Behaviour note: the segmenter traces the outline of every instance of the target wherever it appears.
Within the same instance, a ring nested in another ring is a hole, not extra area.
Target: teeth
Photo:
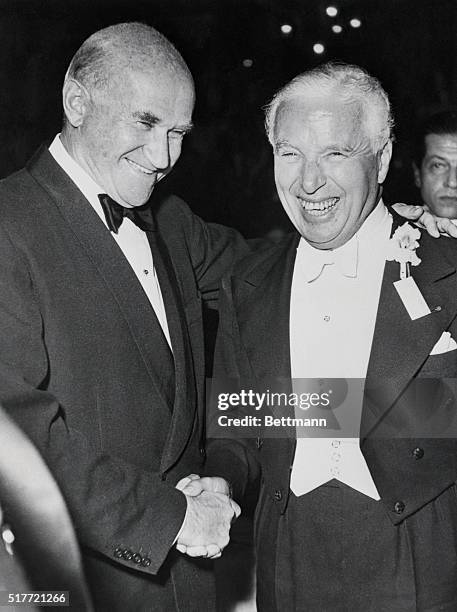
[[[301,203],[304,210],[312,214],[317,215],[325,214],[329,210],[335,206],[339,199],[338,196],[334,198],[330,198],[326,200],[318,202],[309,201],[301,199]]]
[[[125,158],[127,162],[128,162],[134,167],[141,172],[147,175],[152,175],[154,171],[150,170],[149,170],[130,159],[129,158]]]

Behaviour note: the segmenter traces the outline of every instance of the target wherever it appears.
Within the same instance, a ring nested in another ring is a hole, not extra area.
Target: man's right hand
[[[221,552],[229,542],[229,532],[232,520],[238,516],[240,512],[239,506],[224,493],[203,491],[196,496],[186,495],[187,507],[185,519],[179,536],[176,543],[178,550],[191,556],[196,557],[201,556],[215,558],[220,556]]]

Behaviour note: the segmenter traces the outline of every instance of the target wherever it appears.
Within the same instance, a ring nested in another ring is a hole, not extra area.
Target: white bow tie
[[[317,279],[321,274],[325,266],[331,265],[335,265],[343,276],[355,278],[357,275],[358,251],[358,242],[356,236],[341,247],[334,250],[323,250],[310,247],[306,250],[306,257],[304,261],[303,272],[306,282],[311,282]]]

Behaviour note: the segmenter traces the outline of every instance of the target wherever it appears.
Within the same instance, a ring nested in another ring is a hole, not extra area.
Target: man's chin
[[[151,197],[152,193],[154,189],[154,185],[146,194],[142,194],[136,197],[129,196],[118,203],[123,204],[121,205],[131,208],[138,208],[147,204]]]
[[[457,198],[440,198],[439,202],[436,206],[430,207],[431,212],[437,216],[452,219],[457,219]]]
[[[300,231],[300,235],[314,248],[324,250],[334,249],[339,247],[343,245],[348,239],[344,235],[338,234],[337,235],[331,234],[318,234],[307,232]]]

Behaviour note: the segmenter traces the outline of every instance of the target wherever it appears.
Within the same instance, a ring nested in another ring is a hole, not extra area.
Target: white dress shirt
[[[302,238],[298,246],[292,282],[290,316],[290,343],[291,373],[293,379],[348,379],[348,394],[342,405],[335,409],[334,414],[348,437],[337,437],[341,430],[334,430],[333,438],[313,437],[313,430],[297,430],[297,445],[291,475],[291,490],[297,495],[302,495],[335,478],[377,500],[379,495],[359,446],[359,431],[364,385],[372,343],[388,243],[391,231],[392,219],[381,200],[358,231],[343,247],[328,251],[316,250]],[[301,411],[300,417],[307,416]],[[330,407],[335,406],[331,399]]]
[[[117,234],[110,232],[112,237],[117,243],[135,273],[145,292],[154,310],[170,348],[172,348],[163,299],[149,243],[145,232],[139,228],[129,218],[124,218]],[[58,133],[49,148],[50,153],[86,198],[107,228],[105,216],[98,197],[104,191],[69,154],[64,147]]]

